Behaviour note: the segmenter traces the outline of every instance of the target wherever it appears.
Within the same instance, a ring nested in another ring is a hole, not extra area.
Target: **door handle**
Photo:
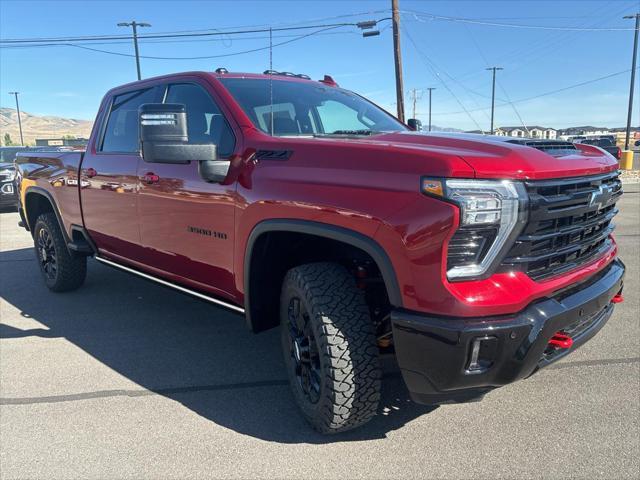
[[[152,172],[147,172],[142,178],[143,181],[148,184],[154,184],[159,182],[160,178],[160,177]]]
[[[93,168],[88,168],[85,173],[88,178],[92,178],[96,176],[97,175],[97,171]]]

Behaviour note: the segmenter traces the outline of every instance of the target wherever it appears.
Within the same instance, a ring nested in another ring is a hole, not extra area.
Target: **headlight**
[[[9,169],[4,169],[0,170],[0,177],[6,177],[2,180],[6,181],[10,181],[14,180],[16,175],[16,171],[15,168],[7,168]]]
[[[460,208],[460,227],[450,240],[447,255],[447,277],[451,280],[469,279],[484,275],[492,266],[513,234],[517,226],[524,223],[524,210],[519,207],[525,199],[524,187],[519,182],[492,180],[442,179],[422,178],[422,193],[439,197],[454,203]]]

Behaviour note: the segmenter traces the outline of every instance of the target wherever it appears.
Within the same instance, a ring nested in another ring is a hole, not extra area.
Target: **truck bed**
[[[36,189],[56,200],[53,204],[57,206],[58,213],[68,234],[72,224],[82,225],[79,189],[83,181],[79,175],[80,164],[84,155],[84,151],[65,151],[63,152],[39,152],[19,153],[16,158],[16,165],[18,173],[19,195],[19,204],[22,211],[27,200],[26,195],[27,190]],[[26,218],[28,225],[31,219]]]

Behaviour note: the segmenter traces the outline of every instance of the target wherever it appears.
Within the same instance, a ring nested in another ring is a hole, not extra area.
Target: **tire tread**
[[[323,433],[337,433],[355,428],[369,421],[376,413],[380,397],[381,371],[372,323],[363,292],[358,289],[353,278],[343,266],[335,263],[322,262],[302,265],[291,269],[285,277],[284,285],[291,284],[299,291],[304,292],[304,296],[310,307],[309,315],[312,321],[318,321],[322,333],[317,340],[323,364],[328,366],[323,382],[319,413],[308,419],[317,430]]]

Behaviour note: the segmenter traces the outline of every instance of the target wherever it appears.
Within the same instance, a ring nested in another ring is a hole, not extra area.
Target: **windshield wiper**
[[[369,129],[363,129],[359,130],[336,130],[330,133],[332,135],[372,135],[379,132],[377,132]]]

